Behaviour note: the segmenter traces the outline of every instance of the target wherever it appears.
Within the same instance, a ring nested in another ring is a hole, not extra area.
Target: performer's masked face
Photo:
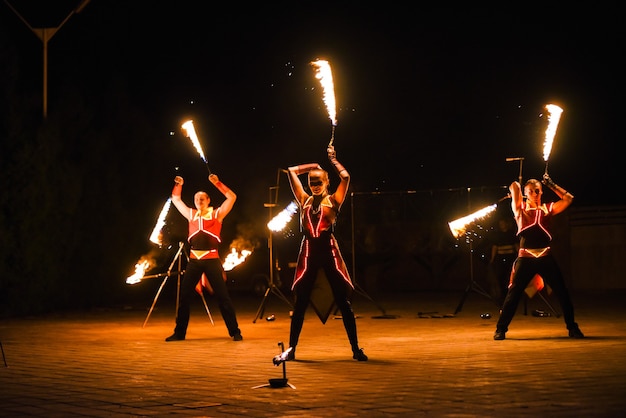
[[[313,195],[319,195],[324,193],[327,189],[329,183],[328,176],[327,172],[321,169],[317,169],[309,172],[308,179],[309,187]]]
[[[527,201],[531,203],[531,205],[537,207],[541,205],[542,188],[542,184],[537,180],[531,179],[525,185],[524,190]]]

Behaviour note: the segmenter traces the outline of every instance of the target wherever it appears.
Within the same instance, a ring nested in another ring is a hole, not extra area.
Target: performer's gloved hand
[[[176,176],[174,180],[175,183],[178,184],[183,185],[184,181],[182,177],[180,176]]]
[[[547,173],[544,173],[542,180],[542,183],[552,189],[556,188],[556,184],[550,177]]]
[[[336,160],[336,152],[333,145],[329,145],[327,149],[327,151],[328,157],[331,162],[334,160]]]

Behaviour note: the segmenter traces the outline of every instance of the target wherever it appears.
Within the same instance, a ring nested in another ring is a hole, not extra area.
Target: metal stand
[[[469,265],[470,279],[468,284],[454,312],[455,315],[462,310],[464,304],[470,292],[473,291],[482,295],[486,297],[492,301],[499,308],[500,308],[498,304],[489,293],[482,288],[474,279],[473,250],[473,242],[470,236],[471,232],[467,231],[465,235],[468,243],[469,251]],[[468,210],[472,209],[471,208],[471,199],[470,201],[471,188],[468,188]]]
[[[296,389],[296,387],[288,382],[286,375],[286,366],[287,356],[288,352],[285,351],[283,342],[279,342],[278,345],[281,349],[281,354],[274,357],[273,362],[276,366],[282,363],[283,374],[283,378],[272,378],[268,380],[268,384],[259,385],[252,388],[253,389],[264,387],[280,388],[288,386],[292,388],[292,389]]]
[[[473,248],[471,238],[469,241],[470,271],[470,280],[458,305],[454,312],[455,315],[462,310],[464,304],[470,292],[473,291],[482,295],[490,299],[498,306],[496,302],[489,293],[482,288],[474,279],[473,256]]]
[[[266,302],[270,292],[277,296],[282,300],[293,310],[293,305],[290,301],[275,284],[274,277],[275,264],[273,253],[273,231],[269,230],[268,240],[269,260],[269,283],[262,300],[257,310],[255,318],[252,322],[254,323],[263,315]],[[269,203],[265,203],[264,207],[268,208],[269,212],[269,220],[271,221],[273,217],[273,208],[277,206],[278,193],[279,189],[279,182],[281,171],[279,168],[278,172],[276,186],[269,187]]]
[[[164,277],[164,278],[155,296],[152,304],[143,324],[142,328],[144,329],[153,311],[159,296],[167,281],[170,276],[174,275],[178,275],[177,286],[176,307],[176,311],[178,311],[180,292],[180,284],[181,278],[184,273],[182,269],[182,259],[184,246],[184,242],[179,242],[179,248],[172,261],[166,273],[162,273],[143,277],[143,279]],[[208,316],[213,326],[215,324],[203,294],[201,293],[200,295],[202,299]],[[178,271],[172,272],[173,267],[178,261]]]
[[[8,365],[6,361],[6,359],[3,348],[1,341],[0,342],[0,350],[2,353],[2,355],[5,367],[8,367]]]
[[[371,302],[381,311],[381,315],[371,317],[377,319],[395,319],[399,316],[387,314],[384,308],[380,305],[360,286],[356,280],[356,260],[355,241],[355,237],[354,204],[354,194],[352,191],[351,196],[351,213],[352,255],[352,279],[354,286],[354,291],[367,299]],[[336,309],[335,314],[338,313]]]

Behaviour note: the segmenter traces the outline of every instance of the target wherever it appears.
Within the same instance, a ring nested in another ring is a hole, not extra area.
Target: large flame
[[[143,257],[135,264],[135,273],[127,278],[126,281],[127,284],[135,284],[140,282],[145,275],[146,271],[150,268],[152,263],[149,259]]]
[[[485,217],[497,209],[497,204],[493,204],[483,208],[471,214],[450,222],[448,224],[451,231],[454,237],[458,239],[462,235],[465,233],[468,225],[477,220]]]
[[[171,198],[168,198],[164,205],[158,218],[154,228],[149,239],[152,242],[158,245],[162,245],[162,236],[161,232],[164,225],[165,225],[165,221],[171,205]]]
[[[283,230],[288,223],[292,218],[298,209],[297,203],[293,200],[289,205],[273,218],[269,221],[267,225],[270,230],[276,232]]]
[[[336,105],[334,91],[334,86],[332,72],[329,62],[325,60],[317,60],[310,63],[316,68],[316,78],[319,79],[323,90],[323,100],[326,106],[329,117],[333,126],[337,126],[336,111]]]
[[[552,104],[549,104],[544,107],[549,111],[548,118],[548,126],[545,133],[545,137],[543,151],[543,155],[544,161],[548,161],[551,151],[554,139],[563,109],[556,105]]]
[[[231,248],[231,252],[227,255],[223,264],[224,271],[229,271],[238,265],[244,262],[247,257],[253,252],[245,249],[239,251],[235,247]]]
[[[208,163],[201,146],[193,124],[193,120],[187,120],[181,127],[186,130],[187,135],[196,149],[202,160],[206,163]]]

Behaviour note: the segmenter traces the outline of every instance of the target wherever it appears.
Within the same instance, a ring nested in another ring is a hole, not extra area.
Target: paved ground
[[[539,298],[530,300],[526,317],[521,305],[505,341],[493,341],[496,312],[491,301],[472,291],[455,317],[445,317],[457,309],[463,293],[432,293],[386,294],[373,301],[356,294],[354,303],[361,344],[371,361],[354,362],[340,319],[332,317],[324,326],[311,310],[305,322],[296,361],[285,364],[289,386],[280,388],[262,387],[271,379],[283,377],[283,366],[274,366],[271,359],[280,352],[279,342],[288,342],[289,319],[287,303],[270,293],[263,316],[254,322],[261,299],[234,293],[244,340],[236,343],[229,339],[214,300],[207,300],[216,325],[212,325],[200,300],[192,315],[187,341],[164,343],[174,326],[174,307],[158,305],[143,328],[149,306],[104,309],[83,314],[69,313],[0,321],[0,336],[7,367],[0,367],[0,417],[135,417],[139,416],[280,417],[620,417],[626,410],[626,291],[573,295],[578,321],[587,339],[569,339],[561,317],[533,317],[534,309],[549,311]],[[430,318],[419,318],[419,312],[430,312]],[[492,319],[481,319],[481,313],[492,313]],[[274,313],[275,321],[264,319]]]

